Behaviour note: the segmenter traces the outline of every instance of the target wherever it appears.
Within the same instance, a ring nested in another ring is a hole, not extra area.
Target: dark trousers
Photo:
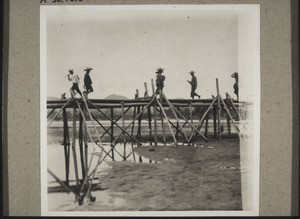
[[[198,96],[199,98],[199,96],[195,91],[197,87],[193,86],[192,85],[191,92],[191,97],[194,98],[194,96]]]
[[[91,84],[86,84],[85,87],[87,93],[93,92],[93,88]]]
[[[73,86],[70,88],[74,91],[78,91],[76,92],[79,93],[82,97],[82,94],[79,88],[77,83],[73,83]]]
[[[156,94],[159,94],[159,90],[163,91],[163,87],[157,87],[156,92]]]
[[[234,92],[237,96],[239,92],[239,90],[238,83],[236,82],[233,87],[234,88]]]

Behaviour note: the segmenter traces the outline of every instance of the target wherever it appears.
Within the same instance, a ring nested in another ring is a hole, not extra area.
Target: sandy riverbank
[[[198,147],[182,146],[158,146],[156,147],[144,146],[134,149],[137,154],[152,160],[151,163],[130,162],[126,161],[118,162],[107,161],[109,168],[102,172],[100,178],[100,186],[106,190],[95,191],[91,193],[97,198],[95,203],[85,203],[81,206],[77,206],[74,202],[64,203],[63,207],[59,206],[54,207],[53,210],[90,211],[158,211],[191,210],[242,210],[241,187],[240,162],[239,140],[228,140],[219,141],[213,141],[206,143],[199,142]],[[54,200],[55,194],[49,194],[49,201]],[[73,202],[72,195],[68,195]]]
[[[111,190],[122,193],[118,197],[126,200],[126,206],[121,210],[241,210],[241,190],[239,152],[238,141],[225,140],[220,142],[211,142],[199,147],[178,146],[142,147],[134,149],[138,154],[158,162],[149,164],[124,162],[112,163],[114,174],[109,176],[102,182],[102,186],[107,187]]]

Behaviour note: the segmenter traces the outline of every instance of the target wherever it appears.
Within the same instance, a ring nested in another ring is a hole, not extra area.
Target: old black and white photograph
[[[40,14],[41,142],[41,205],[42,215],[55,216],[219,216],[259,216],[260,104],[260,7],[256,4],[234,5],[170,5],[159,5],[40,5]]]

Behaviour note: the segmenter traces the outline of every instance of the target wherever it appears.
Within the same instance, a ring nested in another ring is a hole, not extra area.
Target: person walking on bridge
[[[233,86],[234,90],[234,92],[237,96],[237,101],[239,101],[239,91],[238,78],[238,74],[239,73],[235,72],[230,76],[233,78],[235,78],[235,82]]]
[[[194,76],[195,71],[190,71],[189,74],[191,74],[191,81],[188,81],[188,82],[191,86],[191,94],[190,94],[193,100],[195,96],[199,96],[198,97],[200,100],[200,95],[198,95],[195,91],[197,87],[197,79],[195,75]]]
[[[88,93],[93,92],[92,81],[90,75],[91,74],[89,74],[92,69],[93,68],[89,68],[89,67],[87,68],[83,71],[87,71],[86,72],[84,76],[84,87],[86,91],[84,93],[86,92],[87,95]]]
[[[78,86],[79,82],[79,77],[75,74],[74,74],[73,70],[69,70],[68,79],[70,81],[74,84],[73,85],[70,89],[70,91],[73,98],[76,94],[74,91],[75,91],[80,94],[81,97],[82,95],[82,94]]]
[[[157,68],[156,75],[157,73],[156,80],[156,84],[157,90],[156,88],[156,93],[159,94],[159,90],[161,90],[162,92],[164,85],[165,76],[163,75],[162,74],[164,70],[165,69],[159,68],[158,70]]]

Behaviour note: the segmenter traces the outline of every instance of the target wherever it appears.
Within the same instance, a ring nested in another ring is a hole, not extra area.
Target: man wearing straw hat
[[[86,72],[84,76],[84,86],[87,94],[91,92],[93,92],[92,81],[89,74],[92,69],[93,68],[89,68],[89,67],[87,68],[83,71],[87,71]]]
[[[195,91],[197,87],[197,79],[194,74],[195,72],[196,71],[191,71],[190,70],[189,75],[190,73],[192,78],[191,81],[187,81],[190,83],[191,87],[191,96],[193,100],[194,98],[194,96],[198,96],[199,100],[200,99],[200,95],[198,95]]]
[[[76,91],[80,94],[81,97],[82,95],[82,94],[78,86],[79,82],[79,78],[78,76],[74,74],[73,70],[71,70],[73,69],[69,70],[68,79],[70,81],[72,81],[73,85],[70,90],[71,92],[72,97],[74,97],[75,93],[73,92]]]
[[[159,94],[159,90],[161,90],[162,92],[164,85],[165,76],[163,75],[162,74],[164,70],[165,69],[159,68],[158,70],[157,68],[156,75],[157,73],[156,80],[156,84],[157,90],[156,88],[156,93]]]

